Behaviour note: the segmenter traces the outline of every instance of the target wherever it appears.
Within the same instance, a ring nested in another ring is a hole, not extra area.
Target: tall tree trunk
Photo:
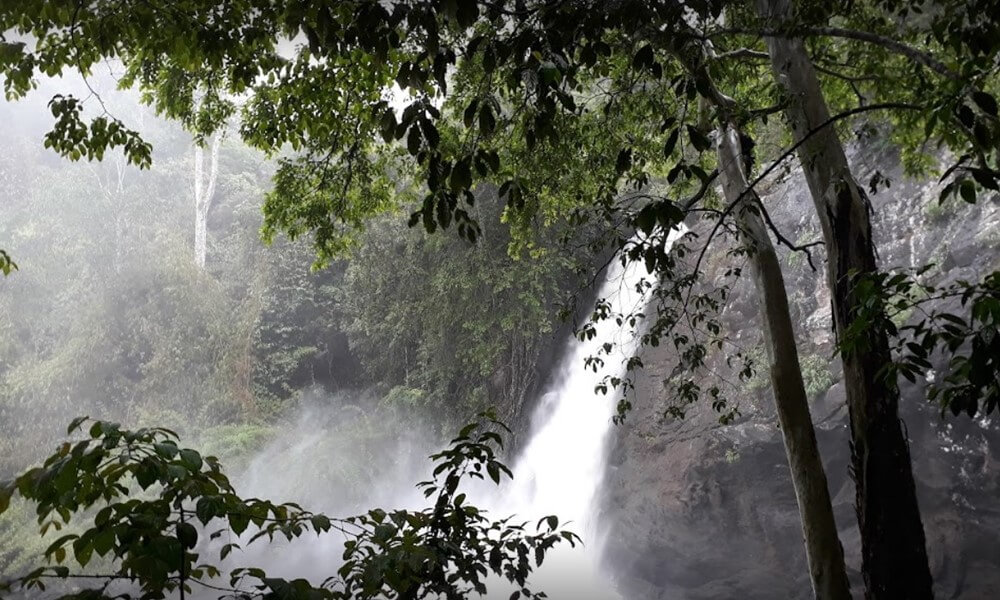
[[[794,332],[780,263],[761,216],[755,193],[750,189],[739,132],[732,125],[720,129],[720,141],[717,149],[720,177],[727,202],[739,204],[735,213],[747,247],[764,320],[764,335],[774,399],[799,510],[809,569],[815,598],[823,600],[851,598],[842,549],[839,539],[823,464],[820,457],[799,362]]]
[[[195,262],[201,268],[205,268],[207,251],[207,220],[214,196],[218,171],[218,158],[222,137],[222,133],[218,133],[212,138],[210,150],[210,160],[208,180],[205,182],[204,171],[204,148],[200,145],[195,145],[194,158],[194,185],[196,214],[195,215]]]
[[[124,185],[126,169],[126,163],[124,158],[120,156],[113,163],[115,171],[111,174],[110,167],[105,166],[99,171],[92,166],[89,168],[102,192],[114,222],[114,252],[113,267],[116,275],[120,275],[123,267],[124,255],[126,251],[125,244],[126,230],[128,226],[127,203],[124,192]]]
[[[116,185],[113,192],[115,208],[115,255],[114,268],[116,274],[120,274],[122,270],[125,240],[125,233],[126,225],[124,185],[125,163],[124,158],[120,157],[115,161],[116,171]]]
[[[898,414],[899,392],[896,383],[881,376],[878,371],[891,360],[888,338],[883,331],[866,332],[864,344],[841,349],[852,440],[852,469],[856,484],[856,508],[862,543],[862,570],[866,586],[866,598],[920,600],[934,597],[908,446]],[[831,117],[816,75],[802,41],[789,37],[767,37],[767,44],[776,79],[784,88],[790,101],[786,113],[797,141],[803,141],[798,153],[821,223],[828,256],[828,278],[833,304],[833,318],[838,340],[844,341],[845,331],[858,312],[860,300],[852,288],[852,272],[863,275],[877,271],[867,196],[852,175],[842,144],[832,126],[815,131]],[[758,10],[769,26],[779,27],[792,18],[790,0],[757,0]]]
[[[696,81],[704,102],[715,106],[719,114],[720,140],[717,150],[720,176],[725,196],[729,202],[740,202],[737,218],[750,254],[753,274],[764,319],[764,330],[773,394],[797,501],[811,580],[815,597],[821,600],[841,600],[851,598],[842,549],[837,532],[825,471],[820,458],[804,385],[782,272],[774,249],[760,213],[751,209],[754,200],[759,200],[750,189],[740,134],[733,118],[738,112],[735,102],[718,89],[706,66],[705,59],[713,51],[709,43],[701,43],[696,47],[668,40],[668,46]]]

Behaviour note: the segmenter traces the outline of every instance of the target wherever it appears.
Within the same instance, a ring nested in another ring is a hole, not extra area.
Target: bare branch
[[[767,52],[759,51],[747,48],[741,48],[734,50],[721,53],[714,56],[711,58],[718,60],[734,58],[739,59],[768,60],[769,56]]]
[[[811,27],[775,28],[728,28],[708,33],[703,37],[710,38],[735,34],[742,34],[775,37],[802,37],[806,35],[815,35],[857,40],[879,46],[908,58],[951,80],[960,80],[961,76],[929,53],[888,37],[869,32],[829,26],[815,26]]]
[[[858,114],[880,110],[922,110],[920,106],[904,103],[879,103],[870,105],[860,106],[834,115],[808,132],[799,140],[793,144],[757,176],[737,199],[726,206],[701,250],[695,265],[695,273],[699,269],[707,250],[723,221],[742,200],[751,192],[756,194],[755,188],[808,140],[813,136],[837,122]]]

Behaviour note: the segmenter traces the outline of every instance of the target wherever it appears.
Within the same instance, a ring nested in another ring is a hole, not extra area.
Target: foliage
[[[273,425],[247,424],[226,424],[209,427],[200,432],[198,447],[202,453],[215,456],[231,464],[253,454],[257,450],[276,435],[276,429]]]
[[[460,240],[426,236],[391,218],[371,223],[351,255],[319,271],[309,270],[316,257],[307,243],[281,239],[264,249],[257,238],[263,189],[270,170],[259,154],[229,143],[222,145],[216,202],[209,217],[208,269],[197,269],[190,260],[191,195],[178,191],[178,182],[190,181],[190,138],[181,131],[150,118],[144,132],[157,145],[157,167],[140,172],[109,156],[103,164],[83,165],[47,160],[20,125],[31,121],[13,105],[1,107],[15,126],[0,167],[6,185],[0,237],[11,241],[10,252],[29,257],[18,277],[5,282],[0,308],[0,478],[41,458],[38,452],[58,431],[65,411],[88,410],[131,427],[161,423],[202,442],[212,430],[220,435],[213,448],[231,464],[244,462],[262,430],[278,424],[308,389],[347,390],[370,419],[356,431],[336,427],[345,440],[338,453],[354,442],[360,455],[374,444],[379,419],[392,419],[380,404],[412,405],[412,398],[385,393],[396,386],[409,387],[422,406],[437,415],[436,432],[445,435],[466,415],[491,403],[512,420],[545,366],[563,290],[576,284],[575,267],[592,262],[585,250],[571,254],[549,243],[537,257],[511,258],[505,251],[510,228],[500,222],[501,202],[485,196],[476,210],[489,222],[475,254]],[[361,486],[373,475],[343,461],[343,484]],[[407,374],[399,370],[399,343],[405,344],[412,359]],[[126,98],[109,108],[132,115],[138,108]],[[104,193],[122,177],[121,192]],[[385,249],[404,253],[390,261]]]
[[[14,493],[36,505],[41,534],[69,526],[75,514],[88,521],[80,532],[63,535],[49,545],[44,554],[55,566],[41,567],[0,585],[0,591],[45,589],[47,581],[75,579],[93,586],[59,595],[63,598],[108,598],[118,596],[115,586],[125,582],[138,591],[138,598],[163,598],[171,592],[201,587],[239,597],[288,598],[388,598],[463,597],[470,592],[486,593],[484,578],[490,572],[516,584],[527,598],[543,597],[525,587],[533,566],[541,564],[548,550],[563,540],[575,545],[576,535],[558,529],[557,517],[542,518],[534,535],[509,519],[491,520],[459,491],[462,479],[488,477],[497,483],[511,472],[495,457],[502,439],[494,429],[502,426],[488,414],[463,429],[448,449],[431,456],[436,465],[433,479],[420,484],[433,506],[420,511],[374,509],[365,514],[341,519],[309,512],[296,505],[238,496],[215,458],[178,445],[174,432],[157,427],[129,431],[107,421],[92,421],[88,437],[64,444],[42,464],[0,485],[0,515],[8,510]],[[199,540],[217,540],[227,529],[238,536],[247,531],[249,538],[244,545],[279,536],[290,540],[312,531],[318,535],[337,530],[347,536],[342,565],[320,585],[269,577],[260,568],[235,568],[226,576],[205,556],[217,553],[220,562],[242,543],[199,545]],[[82,570],[95,557],[108,557],[112,572],[95,576],[70,569],[69,553]],[[77,432],[89,420],[77,418],[67,432]]]
[[[581,284],[574,267],[590,263],[585,252],[572,253],[549,242],[535,256],[516,260],[505,252],[511,238],[507,226],[499,222],[502,206],[493,190],[480,190],[475,210],[483,224],[477,246],[411,229],[390,216],[371,223],[358,250],[351,255],[338,296],[351,349],[361,359],[372,381],[385,385],[422,389],[421,404],[443,414],[468,413],[492,404],[517,411],[535,385],[552,340],[559,304],[566,291]]]
[[[762,85],[761,37],[804,36],[824,75],[824,95],[831,99],[842,132],[859,123],[853,116],[877,112],[889,119],[910,170],[927,168],[927,142],[939,141],[956,154],[941,195],[975,203],[983,189],[999,189],[1000,131],[996,97],[997,22],[988,0],[938,3],[931,12],[899,0],[838,3],[798,2],[794,21],[777,30],[742,6],[717,2],[629,1],[609,3],[438,1],[281,2],[178,0],[165,9],[158,2],[26,3],[0,10],[0,28],[33,42],[3,42],[0,60],[9,97],[26,94],[36,72],[54,75],[71,68],[87,73],[103,59],[121,60],[127,70],[122,85],[139,87],[155,108],[203,138],[238,112],[242,139],[272,155],[283,154],[264,208],[264,237],[312,235],[319,265],[358,245],[358,235],[371,217],[418,204],[409,221],[431,232],[454,225],[461,237],[476,241],[485,233],[476,214],[477,184],[495,183],[514,231],[513,248],[532,247],[519,233],[538,221],[594,224],[601,239],[593,246],[644,263],[651,277],[641,285],[656,315],[614,313],[602,298],[578,335],[592,338],[594,321],[611,318],[639,333],[642,345],[672,344],[680,361],[669,382],[677,414],[705,395],[725,421],[734,416],[722,388],[703,379],[709,351],[724,352],[728,342],[717,316],[741,267],[732,264],[721,279],[704,286],[702,259],[715,238],[740,235],[730,218],[739,201],[722,205],[710,194],[716,174],[710,133],[716,121],[767,134],[768,118],[787,102],[772,84]],[[902,361],[884,369],[891,385],[928,363],[929,346],[950,350],[955,378],[942,394],[951,409],[973,414],[982,395],[991,411],[994,336],[991,278],[967,286],[972,320],[931,319]],[[129,160],[144,167],[150,160],[149,146],[120,121],[102,113],[84,122],[81,100],[60,94],[51,104],[55,125],[45,142],[70,159],[100,158],[108,148],[122,147]],[[494,362],[510,345],[482,343],[483,331],[520,332],[480,313],[474,329],[452,354],[468,373],[447,373],[420,351],[452,350],[449,340],[433,339],[416,353],[428,381],[410,380],[408,353],[415,345],[367,315],[359,321],[380,331],[396,358],[402,348],[404,373],[391,383],[452,392],[450,385]],[[866,326],[896,331],[886,312],[895,279],[856,280],[850,295],[870,300],[843,343],[862,344]],[[399,321],[422,334],[439,332],[442,319],[461,316],[471,289],[461,269],[446,276],[448,307],[428,322]],[[695,212],[708,219],[708,236],[690,235],[672,246],[669,232]],[[318,346],[303,344],[280,349],[283,372],[318,355]],[[619,418],[629,409],[629,377],[613,377],[603,387],[623,390]],[[779,167],[792,148],[758,174],[753,186]],[[643,365],[635,355],[625,362],[628,374]],[[278,49],[282,40],[303,40],[287,52]],[[753,369],[745,362],[729,365],[742,374]],[[372,287],[386,289],[395,280],[387,276]],[[597,369],[603,364],[602,354],[587,361]],[[726,258],[740,261],[739,244]],[[795,247],[773,227],[778,242]],[[391,307],[391,317],[413,317]],[[71,357],[94,349],[82,344]],[[756,157],[744,156],[751,174]]]
[[[17,265],[4,250],[0,249],[0,271],[5,276],[9,275],[18,268]]]
[[[827,391],[834,382],[834,379],[829,367],[830,358],[817,355],[809,355],[800,359],[801,370],[806,392],[809,398],[815,398]]]
[[[82,8],[60,3],[26,3],[1,12],[3,29],[46,40],[44,44],[5,41],[3,66],[8,96],[16,99],[32,88],[34,73],[56,74],[69,67],[86,73],[103,58],[121,59],[128,72],[121,84],[140,87],[158,111],[204,136],[239,111],[243,138],[255,146],[273,152],[287,144],[304,154],[284,160],[275,178],[275,194],[268,202],[266,231],[314,232],[322,260],[339,248],[338,226],[352,228],[391,205],[382,164],[396,152],[380,153],[376,140],[400,143],[417,162],[428,190],[418,216],[429,229],[455,222],[467,237],[477,236],[477,227],[461,202],[467,201],[475,179],[501,173],[502,162],[490,142],[511,125],[530,151],[561,140],[561,118],[587,117],[624,100],[614,94],[609,98],[586,97],[595,82],[669,83],[678,97],[712,93],[696,80],[704,74],[689,44],[701,36],[691,23],[707,29],[721,57],[768,27],[743,7],[733,7],[727,19],[743,27],[713,28],[724,4],[712,2],[692,4],[697,20],[687,19],[681,6],[671,2],[633,1],[593,10],[546,0],[525,5],[468,1],[441,3],[428,0],[390,5],[362,1],[304,6],[294,1],[274,4],[243,0],[220,10],[211,2],[188,0],[163,12],[154,3],[94,4]],[[919,125],[955,148],[969,146],[958,167],[970,183],[957,182],[950,192],[975,184],[996,187],[988,162],[993,149],[997,104],[990,91],[996,22],[975,11],[986,2],[948,3],[949,10],[927,12],[895,0],[874,0],[849,7],[802,1],[791,28],[812,39],[832,97],[894,104],[897,132],[911,132]],[[71,157],[99,157],[105,148],[123,146],[133,162],[144,164],[149,152],[121,122],[101,114],[85,124],[76,98],[58,95],[52,103],[57,122],[49,136],[58,151]],[[614,171],[637,181],[644,179],[645,140],[621,140]],[[738,90],[753,69],[752,53],[735,53],[732,59],[710,65],[711,75]],[[662,126],[660,141],[688,137],[696,149],[708,149],[694,110]],[[450,148],[441,126],[449,111],[441,111],[434,99],[457,94],[466,100],[457,109],[466,133]],[[475,64],[481,78],[450,88],[449,70]],[[401,115],[389,104],[389,89],[395,84],[411,96]],[[506,198],[518,205],[523,184],[514,177],[503,181]],[[277,42],[303,36],[291,56],[280,54]],[[232,98],[250,91],[250,101],[240,109]],[[833,32],[820,28],[832,20],[849,26]],[[750,116],[758,108],[753,101],[739,110]],[[953,59],[967,72],[960,77],[948,62]],[[965,162],[978,156],[981,164],[971,168]],[[192,35],[191,22],[200,24],[200,35]],[[507,19],[518,26],[499,27]]]
[[[753,375],[747,379],[746,384],[747,388],[751,391],[760,391],[769,387],[770,383],[768,376],[763,370],[767,363],[767,357],[765,347],[758,345],[745,352],[746,362],[753,370]]]
[[[1000,273],[989,274],[979,283],[960,281],[938,286],[920,282],[918,278],[930,269],[929,265],[910,272],[880,273],[871,277],[859,278],[855,290],[864,300],[865,310],[856,316],[844,344],[849,348],[862,344],[870,328],[881,327],[896,339],[895,360],[882,368],[883,376],[894,382],[901,376],[913,383],[918,377],[927,379],[929,398],[938,402],[943,411],[948,410],[957,415],[963,412],[973,417],[980,413],[989,415],[1000,407],[1000,378],[998,374],[1000,355]],[[917,315],[901,327],[886,316],[888,307],[898,312],[909,311]],[[942,377],[932,376],[936,356],[947,357],[945,371]]]
[[[699,275],[677,267],[666,249],[669,230],[694,209],[713,221],[700,256],[721,230],[732,232],[731,205],[718,212],[705,198],[714,178],[709,132],[717,119],[738,123],[746,132],[779,139],[767,117],[782,109],[784,101],[760,60],[761,34],[805,36],[824,77],[824,93],[838,110],[836,126],[846,131],[853,115],[877,111],[893,122],[892,133],[910,158],[921,153],[933,135],[957,154],[943,193],[974,202],[979,188],[997,189],[997,115],[994,65],[996,20],[981,15],[988,2],[946,2],[947,10],[925,12],[909,3],[886,0],[842,4],[802,1],[788,30],[776,32],[747,7],[714,2],[683,3],[640,0],[588,6],[545,0],[527,3],[425,0],[388,4],[365,1],[321,3],[237,1],[220,11],[214,2],[186,0],[161,12],[155,3],[93,4],[72,9],[66,4],[33,3],[0,12],[2,26],[46,43],[6,43],[3,66],[12,98],[27,93],[34,72],[87,71],[101,59],[120,59],[128,72],[121,84],[141,88],[158,111],[204,137],[237,112],[244,141],[273,155],[289,146],[295,154],[283,157],[265,206],[265,238],[283,230],[293,238],[311,232],[320,265],[355,244],[367,218],[419,201],[409,223],[432,231],[454,225],[461,236],[474,241],[482,232],[474,211],[476,184],[489,181],[498,185],[508,222],[520,225],[562,218],[599,225],[606,247],[625,249],[631,260],[642,260],[667,288],[656,290],[656,318],[643,342],[673,342],[688,374],[673,383],[677,412],[704,392],[723,415],[728,414],[721,388],[699,384],[707,350],[726,343],[713,316],[727,292],[692,294]],[[102,147],[125,146],[133,162],[145,160],[126,127],[101,136],[110,125],[103,115],[85,125],[78,110],[61,110],[51,136],[69,157],[98,156]],[[285,39],[303,40],[283,55],[277,45]],[[658,177],[666,180],[665,193],[649,192]],[[644,235],[629,243],[629,229]]]

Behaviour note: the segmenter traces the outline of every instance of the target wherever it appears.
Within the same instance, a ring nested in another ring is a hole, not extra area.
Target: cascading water
[[[617,322],[615,315],[628,315],[643,311],[647,296],[637,290],[641,282],[651,278],[641,263],[631,262],[624,265],[617,258],[610,265],[598,293],[610,305],[611,317],[594,323],[596,335],[585,341],[571,339],[549,387],[541,398],[533,419],[532,435],[514,466],[514,478],[494,510],[502,514],[514,514],[525,521],[553,514],[584,540],[584,549],[558,549],[532,579],[534,585],[555,600],[605,600],[618,597],[597,564],[602,533],[594,517],[598,492],[605,470],[607,440],[611,425],[615,394],[599,395],[594,389],[606,376],[623,377],[625,361],[637,351],[638,337],[632,329]],[[605,367],[595,370],[586,364],[587,357],[601,355]],[[687,230],[683,226],[667,239],[670,244]],[[600,353],[605,344],[611,344],[612,354]]]
[[[472,492],[478,506],[488,509],[494,519],[514,515],[515,521],[526,522],[530,531],[538,519],[550,515],[559,516],[561,528],[569,529],[583,538],[584,548],[561,545],[549,553],[542,567],[529,578],[533,590],[546,592],[552,600],[610,600],[619,598],[608,575],[602,572],[598,563],[602,533],[595,517],[597,497],[606,468],[606,449],[617,394],[610,390],[606,396],[595,393],[595,388],[606,376],[622,378],[625,361],[637,351],[638,337],[633,328],[618,323],[615,317],[644,311],[646,298],[637,288],[644,278],[654,284],[642,263],[623,264],[617,258],[609,266],[597,295],[608,302],[609,318],[594,322],[594,336],[585,341],[568,339],[566,350],[534,413],[529,439],[513,465],[514,479],[498,489],[489,484]],[[288,459],[317,452],[325,433],[322,423],[307,413],[298,429],[297,441],[289,447],[279,444],[260,453],[244,477],[247,491],[264,496],[285,497],[291,488],[302,493],[293,499],[330,514],[351,514],[352,508],[342,506],[334,499],[302,489],[296,478],[315,477],[315,463]],[[248,549],[244,564],[262,564],[285,577],[306,577],[318,582],[326,577],[342,551],[341,539],[329,536],[300,540],[281,549],[280,558],[265,548]],[[420,467],[410,465],[389,476],[383,490],[371,490],[370,505],[417,508],[424,506],[423,496],[414,487],[410,475]],[[489,584],[488,600],[509,598],[513,589],[496,577]],[[595,371],[585,363],[589,356],[600,356],[605,365]],[[683,226],[668,237],[668,245],[687,231]],[[419,451],[404,454],[421,457],[427,454]],[[612,353],[601,352],[610,343]],[[299,464],[299,468],[288,469],[287,464]],[[401,446],[394,449],[400,461]]]

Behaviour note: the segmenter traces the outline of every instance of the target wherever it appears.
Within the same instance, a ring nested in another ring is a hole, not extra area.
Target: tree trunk
[[[740,203],[737,218],[749,250],[753,273],[764,318],[764,331],[773,393],[799,510],[811,581],[815,597],[822,600],[851,598],[842,549],[837,532],[825,472],[819,454],[803,381],[781,268],[760,214],[751,203],[756,197],[750,188],[739,133],[732,116],[738,112],[734,101],[717,88],[706,66],[705,57],[713,52],[711,44],[702,42],[694,49],[687,42],[670,39],[666,44],[697,83],[702,99],[718,109],[721,139],[717,150],[720,176],[727,201]]]
[[[839,539],[823,464],[820,457],[799,362],[794,332],[781,267],[756,203],[757,196],[749,187],[748,175],[744,163],[739,132],[732,125],[720,129],[718,152],[719,172],[726,201],[739,203],[735,213],[748,250],[754,279],[764,319],[764,335],[774,399],[799,510],[809,569],[815,598],[823,600],[851,598],[842,549]]]
[[[856,485],[856,508],[862,543],[862,570],[866,587],[866,598],[919,600],[933,598],[932,587],[908,446],[898,414],[899,392],[895,382],[882,377],[878,371],[891,360],[889,341],[884,331],[866,332],[865,343],[841,349],[852,440],[852,470]],[[840,342],[859,309],[860,301],[851,287],[852,273],[869,274],[877,271],[867,196],[852,175],[841,143],[833,127],[814,132],[831,117],[816,75],[801,39],[770,37],[766,39],[776,80],[783,86],[790,102],[786,112],[796,141],[805,140],[799,148],[799,157],[821,222],[828,258],[828,281],[832,294],[834,327]],[[790,0],[757,0],[759,12],[769,26],[779,26],[791,18]]]
[[[107,165],[103,166],[100,171],[93,166],[89,167],[101,191],[114,222],[114,249],[113,268],[116,275],[120,275],[123,267],[126,239],[126,231],[128,227],[127,202],[124,191],[126,164],[124,157],[119,156],[113,163],[115,170],[113,174]]]
[[[195,215],[195,262],[201,268],[205,268],[207,251],[207,219],[214,195],[218,170],[218,156],[222,138],[222,133],[217,133],[211,143],[209,173],[207,183],[204,179],[204,148],[200,145],[196,145],[194,153],[194,185],[196,214]]]

